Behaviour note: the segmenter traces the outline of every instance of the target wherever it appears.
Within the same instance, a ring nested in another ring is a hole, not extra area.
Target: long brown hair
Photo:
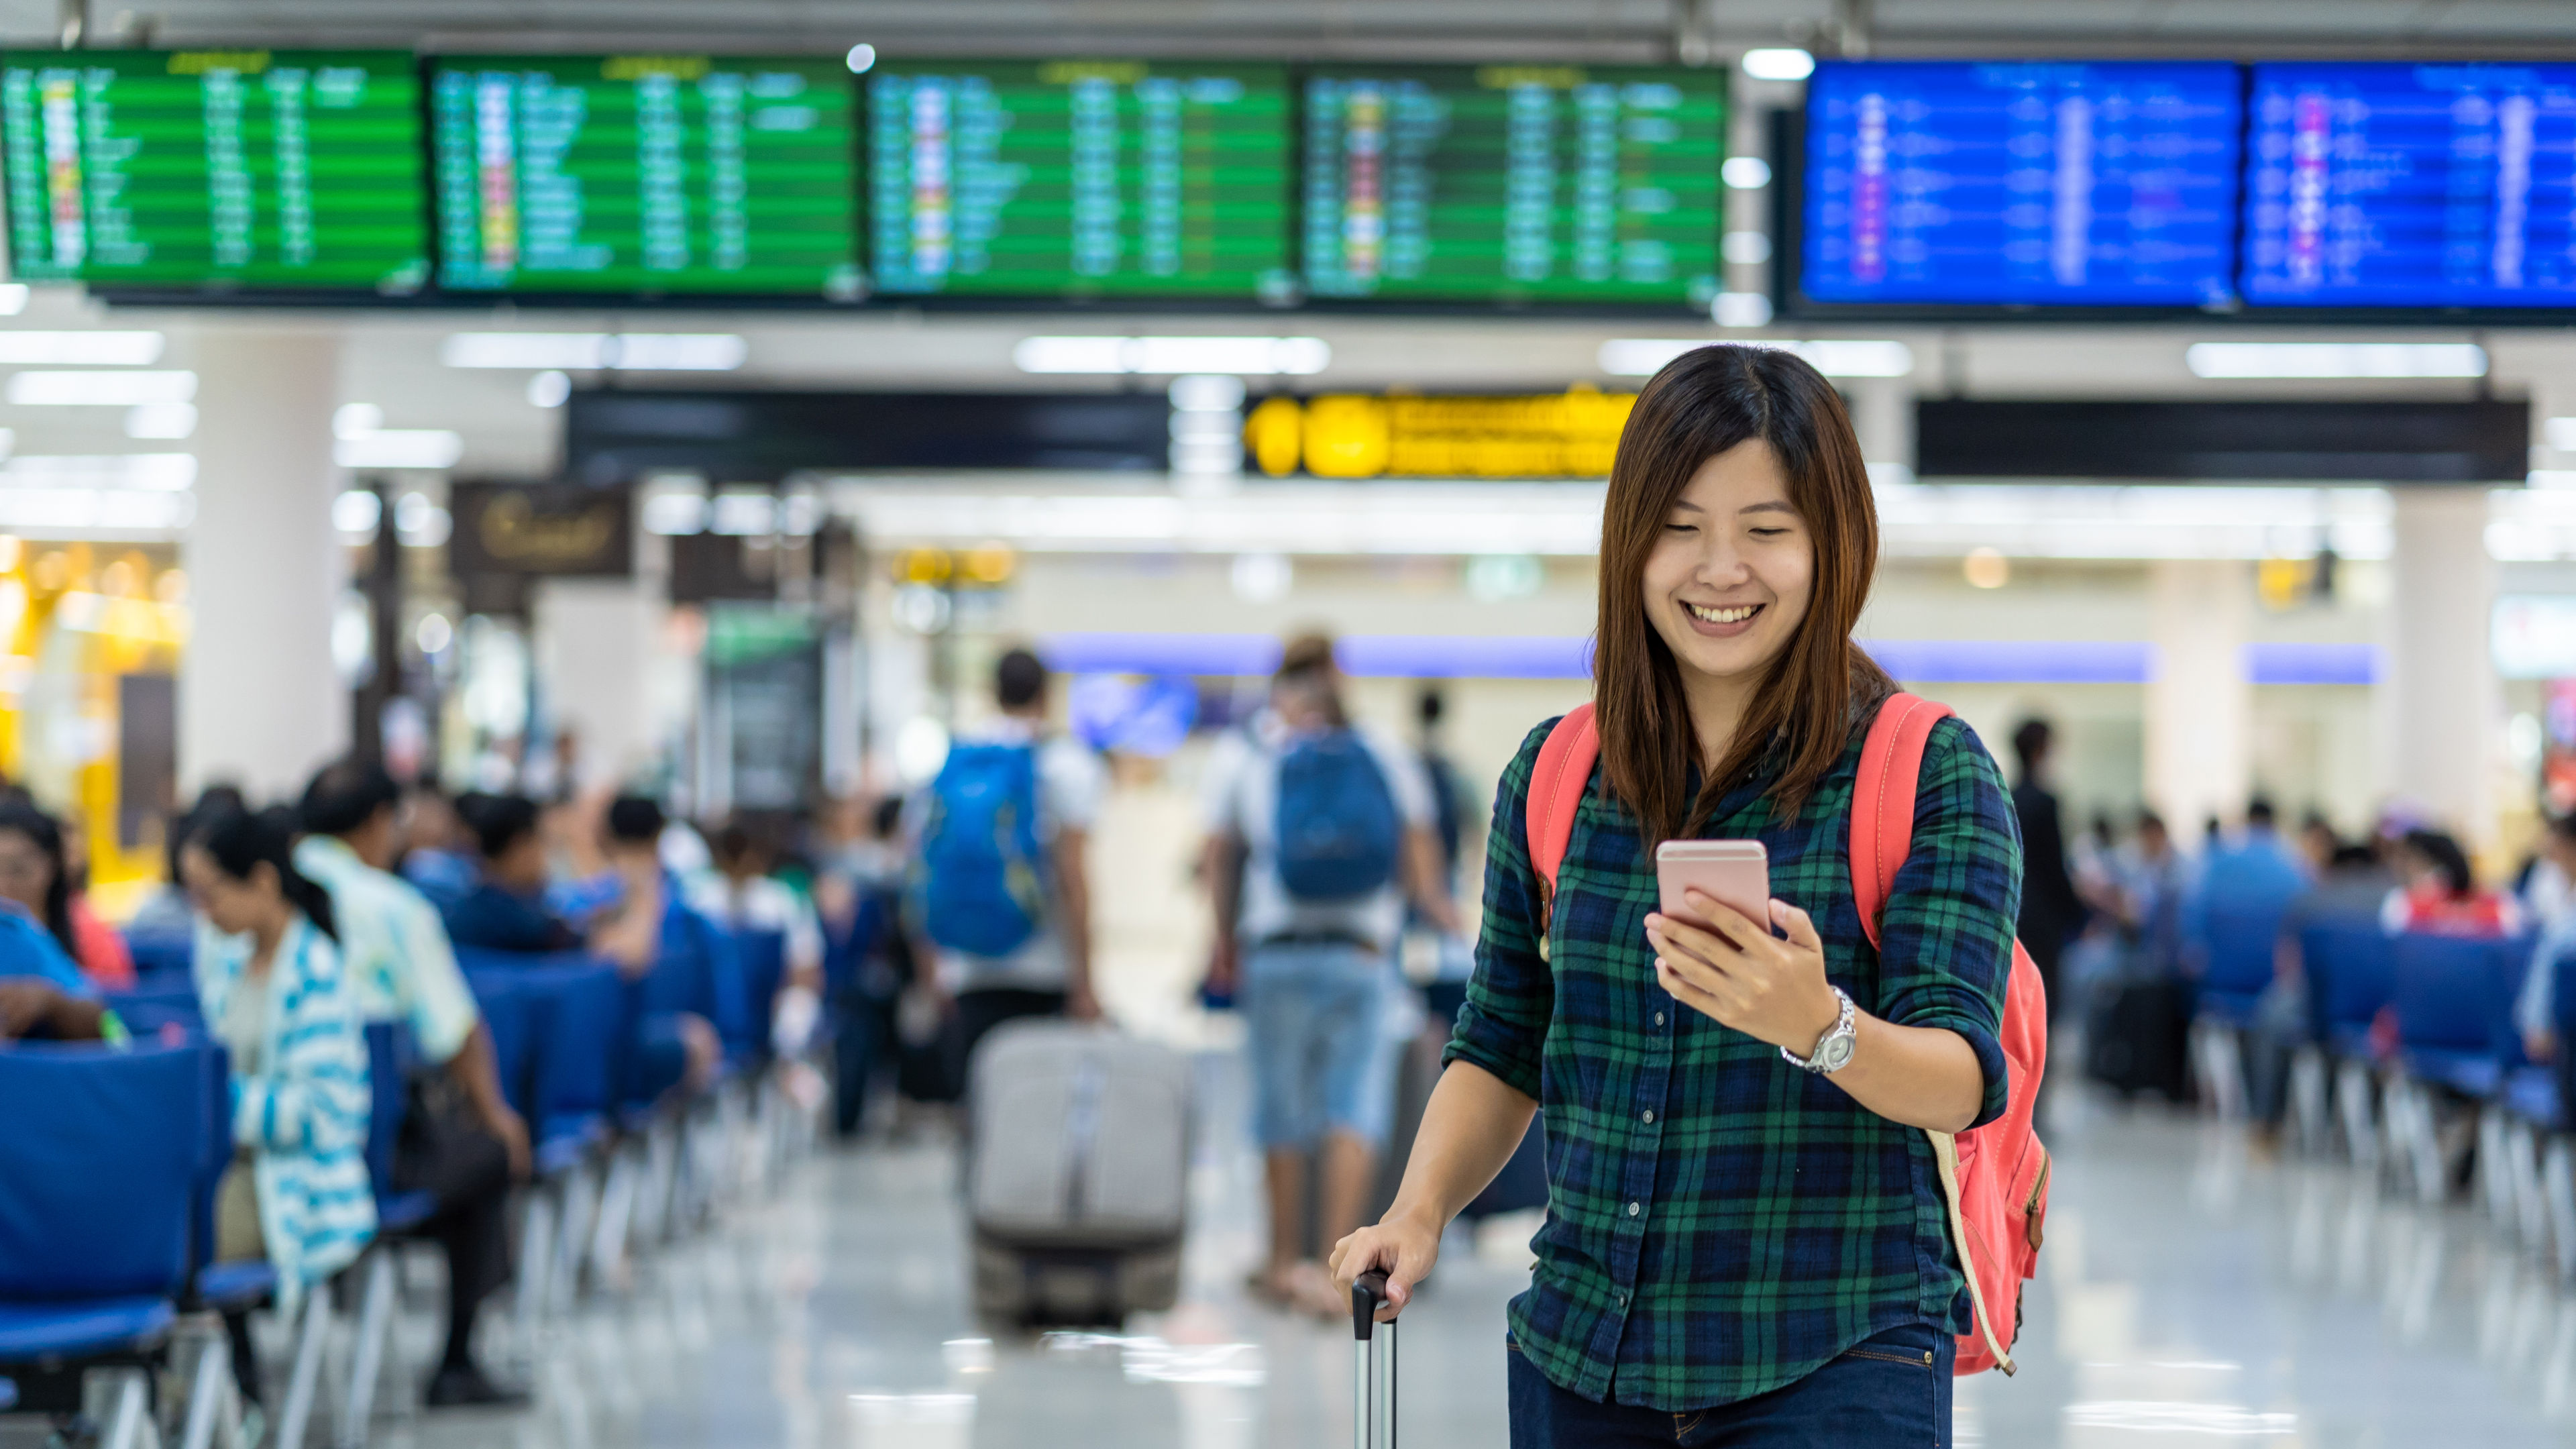
[[[1693,349],[1667,365],[1646,384],[1624,428],[1613,465],[1603,514],[1594,674],[1604,785],[1642,824],[1646,848],[1699,829],[1724,794],[1777,745],[1781,768],[1769,792],[1778,819],[1793,816],[1845,750],[1857,706],[1873,705],[1896,686],[1851,638],[1875,572],[1878,543],[1874,502],[1859,445],[1838,393],[1812,366],[1785,350],[1719,345]],[[1690,800],[1687,775],[1699,751],[1676,661],[1647,616],[1641,600],[1643,571],[1677,500],[1706,460],[1754,438],[1767,442],[1787,481],[1790,501],[1808,528],[1816,556],[1808,611],[1756,690],[1726,754]]]

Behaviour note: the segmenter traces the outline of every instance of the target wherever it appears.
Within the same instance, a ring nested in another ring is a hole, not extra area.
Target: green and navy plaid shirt
[[[1633,815],[1601,794],[1597,768],[1563,860],[1548,958],[1539,954],[1540,887],[1526,850],[1527,785],[1549,725],[1532,731],[1503,777],[1493,817],[1478,964],[1446,1059],[1471,1061],[1542,1104],[1550,1196],[1531,1287],[1511,1304],[1509,1323],[1520,1352],[1553,1383],[1587,1398],[1680,1413],[1740,1401],[1797,1380],[1873,1334],[1917,1322],[1972,1332],[1968,1295],[1948,1234],[1936,1165],[1925,1135],[1860,1107],[1831,1082],[1784,1062],[1777,1049],[1678,1004],[1657,983],[1642,918],[1656,907],[1656,878]],[[1998,1039],[2022,875],[2014,812],[1994,761],[1961,721],[1938,723],[1923,758],[1910,855],[1896,878],[1876,951],[1861,928],[1847,866],[1848,813],[1865,725],[1793,821],[1779,822],[1766,798],[1768,766],[1724,797],[1701,838],[1760,840],[1768,850],[1771,894],[1810,913],[1823,943],[1829,977],[1865,1011],[1898,1024],[1954,1030],[1972,1046],[1985,1076],[1980,1124],[2002,1113],[2008,1084]]]

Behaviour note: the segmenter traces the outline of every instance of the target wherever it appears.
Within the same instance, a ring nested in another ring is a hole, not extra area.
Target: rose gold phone
[[[1684,903],[1686,889],[1696,887],[1756,922],[1768,926],[1767,851],[1759,841],[1670,840],[1659,846],[1656,855],[1660,910],[1664,915],[1706,926]]]

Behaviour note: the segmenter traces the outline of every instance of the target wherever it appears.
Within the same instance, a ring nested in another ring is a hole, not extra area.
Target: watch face
[[[1848,1033],[1831,1034],[1818,1053],[1820,1070],[1827,1073],[1838,1070],[1848,1063],[1854,1048],[1854,1036]]]

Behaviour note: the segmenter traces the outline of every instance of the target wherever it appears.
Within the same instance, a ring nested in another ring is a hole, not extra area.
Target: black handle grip
[[[1387,1286],[1388,1275],[1382,1270],[1373,1269],[1359,1275],[1352,1284],[1352,1309],[1355,1340],[1366,1341],[1372,1339],[1376,1312],[1381,1303],[1388,1301]]]

